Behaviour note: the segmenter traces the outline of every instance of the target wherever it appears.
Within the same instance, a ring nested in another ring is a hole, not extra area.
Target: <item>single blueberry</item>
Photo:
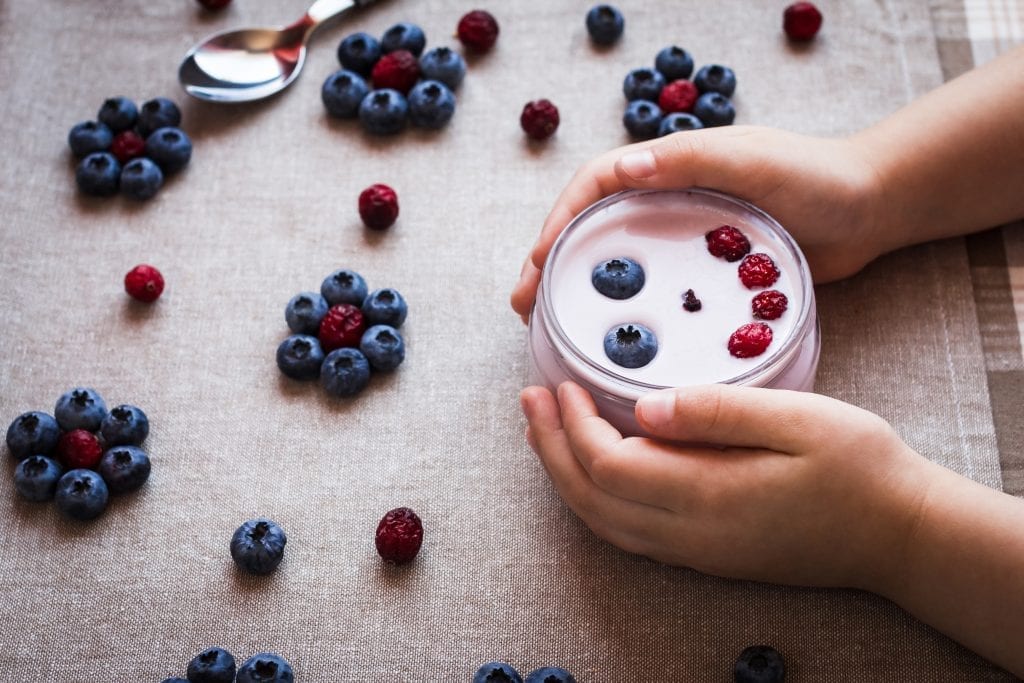
[[[129,445],[111,447],[104,453],[98,466],[98,470],[107,485],[110,493],[115,494],[127,493],[138,489],[148,480],[151,470],[151,463],[149,458],[140,447]]]
[[[178,677],[174,677],[170,678],[167,678],[162,681],[162,683],[188,683],[190,682],[186,679]]]
[[[54,498],[57,483],[63,473],[63,468],[55,460],[43,455],[33,455],[19,462],[15,470],[14,479],[15,488],[22,497],[34,502],[42,502]]]
[[[188,136],[181,130],[175,127],[164,127],[156,130],[146,138],[145,149],[145,154],[155,162],[165,174],[175,173],[185,167],[190,160],[192,153],[192,143]]]
[[[279,346],[276,353],[277,364],[282,373],[293,379],[300,380],[312,380],[320,376],[322,364],[324,360],[324,353],[318,338],[314,336],[297,334],[287,337]]]
[[[367,325],[384,324],[397,328],[401,326],[407,317],[408,307],[404,297],[396,290],[392,288],[384,288],[376,290],[367,296],[362,303],[361,310]]]
[[[56,402],[54,415],[58,424],[62,430],[67,431],[78,429],[83,429],[90,432],[98,431],[103,420],[107,415],[107,408],[103,399],[94,389],[83,387],[77,387],[66,392]]]
[[[738,683],[782,683],[785,678],[785,664],[781,654],[771,646],[749,646],[742,651],[734,665],[734,680]]]
[[[55,449],[60,436],[60,428],[55,418],[47,413],[36,411],[31,411],[22,414],[15,418],[9,426],[6,433],[6,441],[8,449],[12,456],[19,460],[38,454],[45,455],[50,455]]]
[[[368,293],[368,287],[363,277],[357,272],[347,269],[339,269],[326,277],[322,282],[320,290],[322,295],[330,306],[346,303],[361,307]]]
[[[267,574],[275,570],[283,558],[287,537],[283,529],[275,522],[266,518],[256,518],[243,523],[233,534],[230,543],[230,550],[233,560],[240,569],[253,574]]]
[[[609,359],[618,365],[627,368],[638,368],[647,365],[656,355],[658,348],[657,340],[653,332],[644,326],[637,323],[631,323],[613,327],[607,333],[604,340],[604,350]]]
[[[408,100],[410,119],[413,125],[424,128],[434,130],[444,127],[450,120],[454,113],[456,102],[453,92],[443,83],[435,80],[422,80],[413,87],[409,94]]]
[[[328,76],[321,89],[321,99],[329,115],[344,119],[357,117],[362,100],[370,91],[369,86],[363,77],[354,71],[342,69],[335,72]]]
[[[607,259],[597,264],[592,272],[592,284],[597,291],[610,298],[619,300],[631,298],[643,288],[645,281],[645,273],[641,265],[632,259],[624,257]]]
[[[379,324],[372,326],[365,331],[361,339],[359,348],[366,358],[370,365],[374,370],[386,372],[394,370],[403,362],[405,355],[405,348],[404,341],[398,330],[389,325]]]
[[[735,110],[734,106],[728,97],[716,92],[709,92],[700,96],[694,105],[693,113],[701,120],[706,127],[712,127],[723,126],[732,124],[735,118]]]
[[[85,194],[96,196],[110,196],[117,193],[121,170],[121,165],[113,155],[107,152],[95,152],[88,155],[80,161],[76,169],[76,182],[79,190]]]
[[[358,32],[349,35],[342,39],[338,46],[337,55],[339,62],[343,68],[365,77],[369,76],[374,66],[382,54],[380,43],[375,37],[363,32]]]
[[[391,135],[399,132],[405,127],[409,113],[408,101],[398,90],[384,88],[371,91],[361,102],[358,114],[361,123],[366,131],[376,135]]]
[[[317,335],[323,317],[327,314],[329,307],[327,300],[319,293],[311,292],[301,292],[293,297],[285,307],[285,319],[289,329],[298,334],[311,335]]]
[[[627,100],[631,101],[638,100],[645,100],[653,102],[657,102],[660,94],[666,82],[661,73],[653,69],[644,67],[632,70],[626,76],[623,83],[623,92]]]
[[[109,127],[102,123],[94,121],[84,121],[73,126],[68,135],[68,143],[73,154],[78,157],[83,157],[91,153],[106,151],[110,146],[113,139],[113,134]]]
[[[400,50],[407,50],[417,57],[421,56],[426,43],[426,38],[423,30],[417,25],[406,22],[402,22],[392,26],[385,31],[380,42],[381,52],[388,53]]]
[[[655,69],[660,72],[667,82],[683,79],[688,79],[693,72],[694,62],[689,52],[682,48],[674,45],[663,48],[655,57]]]
[[[700,119],[692,114],[683,112],[674,112],[664,117],[659,127],[659,136],[664,136],[675,132],[696,130],[705,127]]]
[[[277,654],[264,652],[254,655],[244,662],[238,670],[236,679],[236,683],[291,683],[295,680],[291,666],[284,658]]]
[[[123,445],[141,445],[148,435],[149,431],[149,421],[147,416],[140,408],[127,404],[122,404],[110,410],[101,423],[99,431],[103,437],[104,443],[107,448]]]
[[[179,107],[171,100],[164,97],[157,97],[147,101],[140,107],[137,126],[140,135],[145,138],[158,129],[165,127],[180,127],[182,117]]]
[[[522,678],[518,671],[511,666],[505,663],[496,661],[484,664],[476,671],[471,683],[523,683]]]
[[[421,74],[424,79],[440,81],[449,87],[453,91],[458,88],[465,76],[467,68],[464,58],[457,52],[447,47],[437,47],[426,52],[420,59]]]
[[[163,183],[163,172],[151,159],[144,157],[139,157],[129,161],[122,169],[120,179],[120,189],[124,195],[137,200],[145,200],[155,196]]]
[[[99,516],[106,508],[109,496],[108,488],[100,474],[91,470],[83,469],[73,469],[63,474],[57,484],[54,497],[56,505],[60,512],[69,518],[84,521],[93,519]]]
[[[320,376],[321,384],[326,391],[333,396],[340,397],[354,396],[362,391],[368,385],[370,378],[370,365],[365,355],[356,348],[344,347],[335,350],[328,354],[323,363]]]
[[[693,82],[701,93],[716,92],[730,98],[736,89],[736,77],[734,71],[728,67],[716,64],[710,64],[701,67],[693,78]]]
[[[187,678],[190,683],[234,683],[236,670],[236,662],[230,652],[218,647],[210,647],[196,655],[190,662],[187,668]]]
[[[657,104],[644,100],[634,100],[628,104],[623,117],[623,123],[628,132],[634,139],[643,140],[657,137],[662,119],[662,111]]]
[[[576,680],[570,672],[560,667],[542,667],[531,672],[526,676],[525,683],[576,683]]]
[[[585,23],[591,40],[600,45],[610,45],[616,42],[624,32],[624,18],[620,10],[609,4],[600,4],[592,7],[587,13]]]
[[[124,97],[113,97],[105,100],[98,111],[97,119],[109,127],[112,132],[116,133],[130,128],[135,125],[138,117],[138,109],[133,101]]]

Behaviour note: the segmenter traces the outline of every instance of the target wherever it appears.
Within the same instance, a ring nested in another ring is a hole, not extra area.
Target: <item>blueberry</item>
[[[117,193],[121,170],[121,165],[113,155],[107,152],[95,152],[88,155],[80,161],[76,169],[76,182],[79,189],[85,194],[96,196],[110,196]]]
[[[321,99],[329,115],[344,119],[357,117],[362,100],[369,93],[370,89],[365,79],[354,71],[342,69],[335,72],[328,76],[321,89]]]
[[[424,79],[440,81],[454,91],[462,82],[467,70],[466,62],[460,54],[447,47],[437,47],[426,52],[420,59],[421,74]]]
[[[505,663],[496,661],[487,663],[481,666],[474,675],[471,683],[523,683],[522,678],[518,671],[511,666]]]
[[[180,127],[182,116],[179,108],[172,100],[162,97],[158,97],[147,101],[140,107],[138,116],[137,127],[140,134],[144,139],[157,129],[165,127]]]
[[[339,44],[337,51],[337,57],[343,69],[354,72],[364,77],[368,77],[382,53],[380,43],[375,37],[363,32],[358,32],[346,36]]]
[[[785,677],[785,664],[780,652],[769,646],[751,646],[743,650],[734,665],[734,680],[738,683],[781,683]]]
[[[110,448],[104,453],[98,466],[98,470],[106,484],[110,493],[115,494],[127,493],[138,489],[148,480],[151,469],[150,459],[142,449],[136,446],[126,445]]]
[[[259,653],[246,660],[238,670],[236,683],[292,683],[295,678],[290,664],[282,657],[274,653]]]
[[[243,523],[234,533],[230,542],[230,550],[233,560],[240,569],[253,574],[267,574],[275,570],[283,558],[287,537],[283,529],[275,522],[266,518],[256,518]]]
[[[84,521],[98,517],[106,508],[109,496],[108,487],[100,475],[92,470],[82,469],[73,469],[62,475],[57,484],[55,494],[55,503],[60,512],[69,518]]]
[[[122,169],[120,179],[120,188],[123,194],[133,199],[140,200],[145,200],[155,196],[163,183],[163,174],[160,168],[151,159],[144,157],[139,157],[129,161]]]
[[[700,96],[694,105],[693,113],[708,127],[724,126],[732,124],[735,118],[735,109],[729,98],[719,93],[709,92]]]
[[[98,431],[103,420],[107,415],[107,408],[103,398],[92,388],[78,387],[68,391],[60,397],[56,403],[54,415],[58,424],[62,430],[67,431],[78,429],[84,429],[90,432]]]
[[[693,82],[701,93],[716,92],[730,98],[736,89],[736,76],[731,68],[716,64],[709,64],[701,67],[693,78]]]
[[[63,469],[55,460],[43,455],[33,455],[19,462],[15,470],[14,479],[15,488],[22,497],[33,502],[43,502],[53,498],[58,481],[63,473]]]
[[[370,377],[370,365],[365,355],[356,348],[344,347],[335,350],[328,354],[323,363],[320,376],[322,386],[329,394],[339,397],[353,396],[359,393],[368,385]]]
[[[704,126],[700,119],[692,114],[681,112],[674,112],[664,117],[659,127],[659,136],[667,135],[675,132],[695,130],[703,128]]]
[[[632,259],[621,257],[606,260],[596,265],[592,272],[591,280],[595,289],[607,297],[618,300],[627,299],[635,295],[643,288],[645,281],[645,274],[641,265]]]
[[[289,329],[298,334],[309,335],[317,335],[322,320],[329,308],[328,302],[321,294],[313,292],[301,292],[293,297],[286,306],[285,313],[285,319]]]
[[[656,103],[666,82],[662,74],[653,69],[644,67],[632,70],[627,75],[623,83],[623,92],[627,100],[631,101],[638,100],[647,100]]]
[[[614,5],[600,4],[592,7],[587,13],[585,23],[589,34],[592,41],[600,45],[610,45],[616,42],[622,35],[624,28],[624,18],[621,12]]]
[[[109,127],[112,132],[116,133],[134,126],[138,117],[138,109],[133,101],[124,97],[113,97],[105,100],[98,111],[97,119]]]
[[[359,118],[365,130],[375,135],[388,135],[398,133],[405,127],[409,112],[408,101],[398,90],[384,88],[371,91],[361,102],[358,113]]]
[[[145,154],[155,162],[165,174],[175,173],[185,167],[190,160],[192,153],[192,142],[183,131],[175,127],[164,127],[156,130],[146,138],[145,149]]]
[[[673,45],[664,48],[658,53],[655,59],[655,68],[665,78],[666,82],[670,82],[681,79],[688,79],[694,70],[694,61],[689,52],[682,48]]]
[[[632,138],[640,140],[653,138],[658,135],[662,119],[662,111],[655,103],[644,100],[634,100],[628,104],[623,117],[623,124]]]
[[[231,683],[235,680],[236,666],[234,657],[227,651],[218,647],[210,647],[196,655],[187,666],[187,678],[190,683]]]
[[[322,282],[320,292],[330,306],[344,303],[361,306],[367,296],[368,290],[366,282],[362,276],[354,271],[347,269],[340,269],[327,276]]]
[[[68,137],[68,143],[73,154],[78,157],[83,157],[91,153],[105,151],[109,148],[113,139],[113,134],[109,127],[102,123],[94,121],[85,121],[77,124],[71,128]]]
[[[6,440],[7,446],[12,456],[19,460],[26,458],[32,455],[50,455],[56,447],[60,434],[60,427],[53,416],[39,411],[31,411],[19,415],[9,426],[6,433]]]
[[[107,447],[126,445],[140,446],[149,434],[149,419],[141,409],[131,405],[123,404],[112,409],[102,421],[99,430]]]
[[[526,676],[525,683],[576,683],[576,680],[572,674],[563,668],[557,667],[542,667],[531,672]]]
[[[454,113],[456,101],[453,93],[445,84],[434,80],[422,80],[413,87],[408,96],[410,119],[413,124],[420,127],[430,129],[439,129],[445,126],[450,120]]]
[[[407,316],[408,308],[406,301],[397,290],[391,288],[377,289],[367,296],[362,303],[361,309],[367,325],[384,324],[397,328],[402,325]]]
[[[290,335],[279,345],[276,355],[277,364],[282,373],[293,379],[300,380],[308,380],[315,379],[320,375],[324,354],[319,340],[313,335]]]
[[[388,53],[400,50],[407,50],[417,57],[421,56],[426,43],[426,38],[422,29],[416,25],[405,21],[392,26],[385,31],[380,42],[381,52]]]
[[[162,681],[162,683],[189,683],[186,679],[178,677],[173,677],[171,678],[167,678]]]
[[[654,357],[658,349],[657,339],[651,330],[637,323],[619,325],[611,328],[605,336],[604,345],[605,352],[609,359],[620,366],[628,368],[637,368],[647,365]]]
[[[395,369],[404,361],[405,349],[404,341],[400,333],[394,327],[382,324],[372,326],[365,331],[361,339],[359,348],[366,358],[370,365],[374,370],[387,372]]]

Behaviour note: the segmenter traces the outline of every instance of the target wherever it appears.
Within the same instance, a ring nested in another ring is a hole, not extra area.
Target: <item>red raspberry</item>
[[[141,136],[131,130],[125,130],[116,134],[111,143],[110,151],[117,159],[121,164],[125,164],[132,159],[143,155],[145,148],[145,142]]]
[[[367,227],[380,230],[385,229],[393,225],[399,213],[398,199],[395,191],[387,185],[377,183],[363,190],[358,199],[358,208],[361,219]]]
[[[788,308],[788,298],[782,293],[777,290],[766,290],[755,295],[752,301],[752,312],[754,317],[763,320],[774,320],[779,318]]]
[[[547,99],[542,99],[529,102],[524,106],[520,118],[520,125],[529,137],[536,140],[543,140],[554,134],[560,122],[559,112],[556,106]]]
[[[783,26],[784,30],[790,40],[803,42],[813,39],[821,27],[823,19],[822,14],[815,5],[809,2],[795,2],[784,9]]]
[[[483,10],[473,10],[464,15],[457,24],[457,35],[459,39],[467,48],[480,53],[486,52],[492,48],[496,41],[499,33],[499,27],[493,15]]]
[[[215,11],[225,8],[232,0],[197,0],[204,8]]]
[[[751,246],[745,235],[733,226],[724,225],[705,234],[708,250],[713,256],[723,257],[729,262],[735,262],[750,252]]]
[[[689,312],[696,312],[702,309],[702,302],[697,298],[693,289],[687,289],[683,296],[683,308]]]
[[[743,284],[749,289],[760,287],[768,287],[775,283],[781,273],[774,262],[767,254],[755,253],[744,257],[738,268],[738,274]]]
[[[738,358],[748,358],[757,356],[763,353],[771,343],[773,335],[771,328],[763,323],[756,322],[742,325],[731,335],[728,341],[728,348],[731,355]]]
[[[366,328],[364,317],[360,309],[352,304],[343,304],[332,306],[320,323],[318,337],[325,353],[344,347],[358,347],[363,333]]]
[[[77,429],[60,435],[56,450],[57,456],[61,463],[68,469],[86,468],[91,469],[96,467],[101,459],[103,451],[98,439],[93,433],[83,429]]]
[[[155,267],[141,263],[125,274],[124,283],[125,291],[133,298],[141,302],[150,303],[159,298],[164,288],[164,280],[161,274]]]
[[[395,564],[403,564],[409,562],[415,558],[422,544],[423,530],[421,519],[414,511],[406,507],[401,507],[388,511],[380,521],[376,531],[375,542],[378,553],[385,561]]]
[[[382,56],[372,68],[371,78],[376,89],[390,88],[398,91],[404,95],[408,93],[420,78],[421,70],[417,59],[409,50],[397,50]]]
[[[667,84],[662,90],[659,96],[658,104],[664,114],[679,112],[691,112],[696,101],[700,94],[697,88],[691,81],[680,79]]]

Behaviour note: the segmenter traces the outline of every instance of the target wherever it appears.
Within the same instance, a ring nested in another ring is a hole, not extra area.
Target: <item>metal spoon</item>
[[[376,0],[316,0],[300,20],[281,28],[253,28],[228,31],[212,35],[191,49],[186,55],[179,68],[179,80],[187,93],[200,99],[223,102],[240,102],[265,98],[283,89],[296,79],[305,61],[306,43],[316,28],[326,21],[354,7],[363,7]]]

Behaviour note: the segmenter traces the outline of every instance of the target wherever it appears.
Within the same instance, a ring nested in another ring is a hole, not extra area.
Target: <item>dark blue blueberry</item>
[[[333,306],[344,303],[361,306],[367,296],[368,288],[365,279],[358,273],[348,269],[339,269],[328,276],[323,280],[320,290],[322,295],[330,306]]]
[[[636,323],[618,325],[611,328],[605,336],[604,345],[605,353],[611,361],[625,368],[638,368],[647,365],[656,355],[658,348],[657,340],[653,332],[644,326]]]
[[[631,298],[643,288],[645,281],[645,272],[640,264],[629,258],[621,257],[606,260],[596,265],[592,272],[592,284],[597,291],[610,298],[619,300]]]
[[[329,305],[327,301],[321,294],[313,292],[301,292],[293,297],[286,306],[285,313],[285,319],[289,329],[298,334],[309,335],[317,335],[323,318],[328,311]]]
[[[267,574],[275,570],[282,560],[287,539],[285,532],[276,522],[266,518],[256,518],[243,523],[234,533],[230,542],[230,550],[233,560],[240,569],[253,574]]]
[[[397,290],[390,288],[377,289],[367,296],[362,303],[361,309],[367,325],[384,324],[397,328],[401,326],[407,316],[408,307],[404,298]]]
[[[701,67],[693,78],[693,82],[701,93],[716,92],[731,98],[736,88],[736,76],[731,68],[716,64],[709,64]]]
[[[616,42],[622,35],[624,28],[624,18],[620,10],[609,4],[600,4],[592,7],[586,15],[586,27],[591,38],[596,43],[602,45],[610,45]]]
[[[356,348],[343,347],[332,351],[324,360],[321,370],[321,384],[326,391],[333,396],[340,397],[354,396],[366,388],[370,379],[370,366],[366,356]]]
[[[426,43],[426,38],[422,29],[416,25],[405,21],[392,26],[385,31],[380,42],[381,52],[388,53],[400,50],[407,50],[417,57],[421,56]]]
[[[78,157],[83,157],[94,152],[100,152],[108,150],[113,138],[113,134],[109,127],[102,123],[94,121],[84,121],[73,126],[68,135],[68,143],[73,154]]]
[[[127,162],[122,169],[120,179],[120,190],[127,197],[138,200],[146,200],[156,195],[163,183],[163,173],[157,164],[147,157],[138,157]]]
[[[411,122],[416,126],[433,130],[442,128],[449,122],[454,113],[456,101],[453,93],[445,84],[434,80],[422,80],[413,87],[408,98],[410,117]]]
[[[145,149],[145,154],[155,162],[165,174],[175,173],[183,168],[189,163],[192,153],[192,142],[183,131],[175,127],[165,127],[156,130],[146,138]]]
[[[58,481],[63,473],[63,469],[55,460],[43,455],[33,455],[19,462],[15,470],[14,479],[15,488],[22,497],[34,502],[41,502],[53,499]]]
[[[693,113],[701,120],[706,127],[712,127],[723,126],[732,124],[735,118],[735,109],[729,98],[719,93],[709,92],[700,96],[694,105]]]
[[[453,91],[458,88],[465,76],[467,68],[464,58],[457,52],[447,47],[437,47],[426,52],[420,59],[421,74],[424,79],[440,81],[449,87]]]
[[[472,679],[472,683],[523,683],[522,678],[518,671],[511,666],[505,663],[496,661],[484,664],[479,668]]]
[[[162,681],[162,683],[189,683],[186,679],[178,677],[173,677],[171,678],[167,678]]]
[[[90,432],[98,431],[103,420],[107,415],[107,408],[103,399],[94,389],[83,387],[77,387],[64,393],[56,402],[54,415],[58,424],[62,430],[67,431],[78,429],[84,429]]]
[[[196,655],[189,664],[187,670],[187,676],[189,683],[234,683],[236,670],[236,663],[234,657],[227,651],[218,647],[210,647]]]
[[[73,469],[62,475],[57,484],[54,498],[57,507],[62,514],[69,518],[83,521],[93,519],[99,516],[106,508],[109,496],[108,488],[102,477],[95,471],[84,469]]]
[[[339,62],[343,68],[356,73],[367,78],[372,72],[373,67],[382,55],[380,43],[375,37],[363,32],[357,32],[347,36],[339,43],[337,54]]]
[[[95,152],[88,155],[79,162],[76,171],[76,182],[78,187],[83,193],[94,196],[110,196],[117,193],[121,170],[121,165],[113,155],[107,152]]]
[[[396,328],[388,325],[379,324],[372,326],[365,331],[361,339],[359,348],[366,358],[370,365],[374,370],[386,372],[394,370],[403,362],[405,355],[405,347],[403,338]]]
[[[405,97],[397,90],[384,88],[371,91],[362,101],[359,108],[358,116],[365,130],[376,135],[390,135],[400,132],[405,126],[408,118],[409,110],[408,103]]]
[[[149,432],[149,420],[145,413],[137,407],[126,404],[122,404],[113,408],[102,421],[99,430],[102,436],[106,447],[125,445],[141,445],[147,437]]]
[[[159,128],[168,127],[180,127],[182,116],[179,108],[172,100],[162,97],[158,97],[147,101],[140,107],[137,125],[139,133],[144,139]]]
[[[9,426],[6,433],[6,441],[8,449],[12,456],[19,460],[26,458],[32,455],[50,455],[55,449],[60,436],[60,428],[54,417],[46,413],[38,411],[31,411],[22,414],[15,418]]]
[[[623,83],[623,92],[627,100],[631,101],[638,100],[645,100],[653,102],[657,102],[660,94],[666,82],[661,73],[653,69],[644,67],[632,70],[627,75]]]
[[[674,112],[664,117],[659,127],[659,136],[667,135],[675,132],[696,130],[705,127],[700,119],[692,114],[683,112]]]
[[[277,364],[282,373],[293,379],[300,380],[312,380],[320,376],[321,366],[324,360],[324,353],[318,339],[313,335],[290,335],[279,345],[276,355]]]
[[[662,111],[657,104],[644,100],[634,100],[628,104],[623,117],[623,123],[628,132],[634,139],[643,140],[657,137],[662,119]]]
[[[138,109],[133,101],[124,97],[113,97],[105,100],[98,111],[97,119],[109,127],[112,132],[116,133],[134,126],[138,117]]]
[[[531,672],[526,676],[525,683],[576,683],[576,680],[572,674],[563,668],[557,667],[542,667]]]
[[[667,82],[683,79],[688,79],[693,72],[694,62],[689,52],[682,48],[674,45],[663,48],[655,57],[655,69],[661,73]]]
[[[136,446],[125,445],[110,448],[104,453],[98,466],[98,470],[107,485],[110,493],[115,494],[127,493],[138,489],[148,480],[151,470],[151,463],[149,458],[143,450]]]
[[[290,664],[282,657],[274,653],[259,653],[246,660],[238,670],[236,683],[292,683],[295,678]]]
[[[363,77],[354,71],[342,69],[335,72],[328,76],[321,89],[321,99],[328,113],[333,117],[346,119],[357,117],[362,100],[370,91],[369,86]]]
[[[734,665],[734,680],[738,683],[782,683],[785,678],[785,664],[781,654],[771,646],[751,646],[743,650]]]

